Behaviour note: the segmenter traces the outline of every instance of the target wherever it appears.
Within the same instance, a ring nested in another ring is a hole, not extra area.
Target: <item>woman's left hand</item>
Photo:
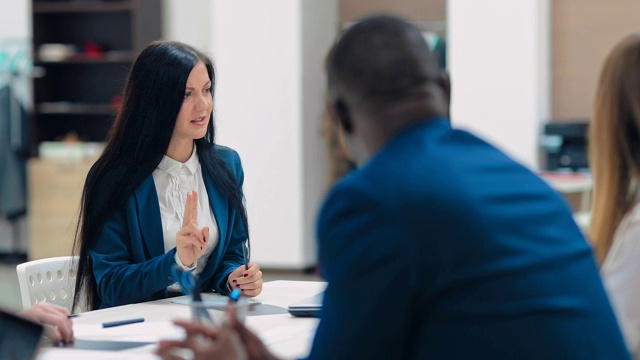
[[[262,272],[257,264],[253,263],[249,263],[246,271],[243,265],[239,267],[230,274],[228,278],[228,283],[231,289],[238,289],[242,290],[242,295],[251,297],[259,295],[262,290],[262,286],[263,282],[262,277]]]

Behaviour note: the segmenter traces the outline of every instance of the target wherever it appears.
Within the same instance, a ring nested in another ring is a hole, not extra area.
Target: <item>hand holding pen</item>
[[[239,289],[242,293],[243,296],[256,296],[261,293],[263,281],[262,276],[262,272],[257,264],[253,263],[248,263],[246,266],[242,265],[232,272],[228,277],[228,282],[229,286],[232,290]]]
[[[279,358],[270,352],[260,338],[252,331],[245,326],[238,316],[236,305],[239,297],[237,289],[229,295],[230,300],[226,309],[225,319],[221,327],[213,327],[202,324],[185,321],[174,321],[174,324],[184,328],[187,336],[184,340],[166,340],[160,341],[156,354],[160,355],[163,359],[174,359],[176,351],[180,349],[190,349],[195,359],[218,359],[222,358],[275,360]]]
[[[74,341],[73,326],[68,310],[66,308],[45,302],[40,302],[20,313],[21,316],[32,321],[43,325],[48,336],[55,342],[60,342],[69,343]]]

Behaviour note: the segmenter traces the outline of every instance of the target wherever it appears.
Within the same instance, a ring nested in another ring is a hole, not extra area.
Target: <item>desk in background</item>
[[[313,318],[296,318],[290,315],[286,309],[289,304],[314,295],[324,290],[326,282],[296,281],[273,281],[264,283],[262,294],[255,299],[263,302],[249,313],[245,321],[246,325],[260,336],[271,351],[281,357],[290,358],[306,357],[310,351],[313,338],[319,319]],[[105,334],[115,334],[114,329],[118,329],[119,334],[114,335],[108,340],[129,341],[147,341],[153,337],[166,338],[177,337],[176,329],[171,327],[168,322],[175,319],[190,319],[190,307],[172,302],[170,298],[160,300],[123,306],[83,313],[73,319],[75,336],[80,340],[84,335],[95,340],[95,335],[89,335],[88,329],[99,325],[104,322],[143,317],[145,322],[105,330]],[[35,359],[41,360],[58,359],[70,360],[91,358],[91,360],[110,359],[156,359],[152,352],[158,347],[154,344],[120,351],[93,351],[64,348],[43,348]],[[131,335],[131,329],[146,329],[147,333]],[[209,310],[213,317],[222,317],[222,311]]]
[[[580,197],[578,206],[575,208],[573,213],[574,219],[584,233],[588,229],[590,217],[590,204],[591,194],[593,187],[593,180],[590,174],[582,173],[547,172],[543,172],[538,174],[546,181],[557,191],[565,196],[570,196],[577,193]]]
[[[30,240],[28,250],[28,260],[35,260],[45,258],[71,255],[72,247],[79,211],[82,192],[87,173],[93,164],[93,160],[66,161],[46,160],[35,158],[28,161],[28,181],[29,199],[28,203]]]

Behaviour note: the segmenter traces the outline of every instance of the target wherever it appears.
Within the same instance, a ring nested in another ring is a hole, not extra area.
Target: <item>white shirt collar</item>
[[[189,159],[184,163],[179,162],[165,155],[163,157],[161,161],[156,167],[162,170],[173,176],[177,176],[184,165],[191,175],[196,173],[199,162],[199,159],[197,153],[195,144],[194,144],[192,153]]]

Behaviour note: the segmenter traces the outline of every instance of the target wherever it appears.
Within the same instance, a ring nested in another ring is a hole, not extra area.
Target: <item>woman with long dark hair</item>
[[[89,310],[158,299],[180,294],[182,290],[171,275],[174,265],[198,275],[200,291],[215,291],[224,294],[235,288],[241,289],[246,296],[257,296],[262,290],[262,273],[257,265],[251,263],[245,270],[243,253],[249,254],[248,225],[242,190],[243,172],[238,154],[232,149],[215,144],[213,119],[214,69],[211,60],[194,48],[178,42],[153,42],[143,50],[131,68],[123,93],[123,103],[108,137],[105,150],[89,172],[83,191],[80,217],[73,250],[79,257],[74,299],[74,305],[84,305]]]

